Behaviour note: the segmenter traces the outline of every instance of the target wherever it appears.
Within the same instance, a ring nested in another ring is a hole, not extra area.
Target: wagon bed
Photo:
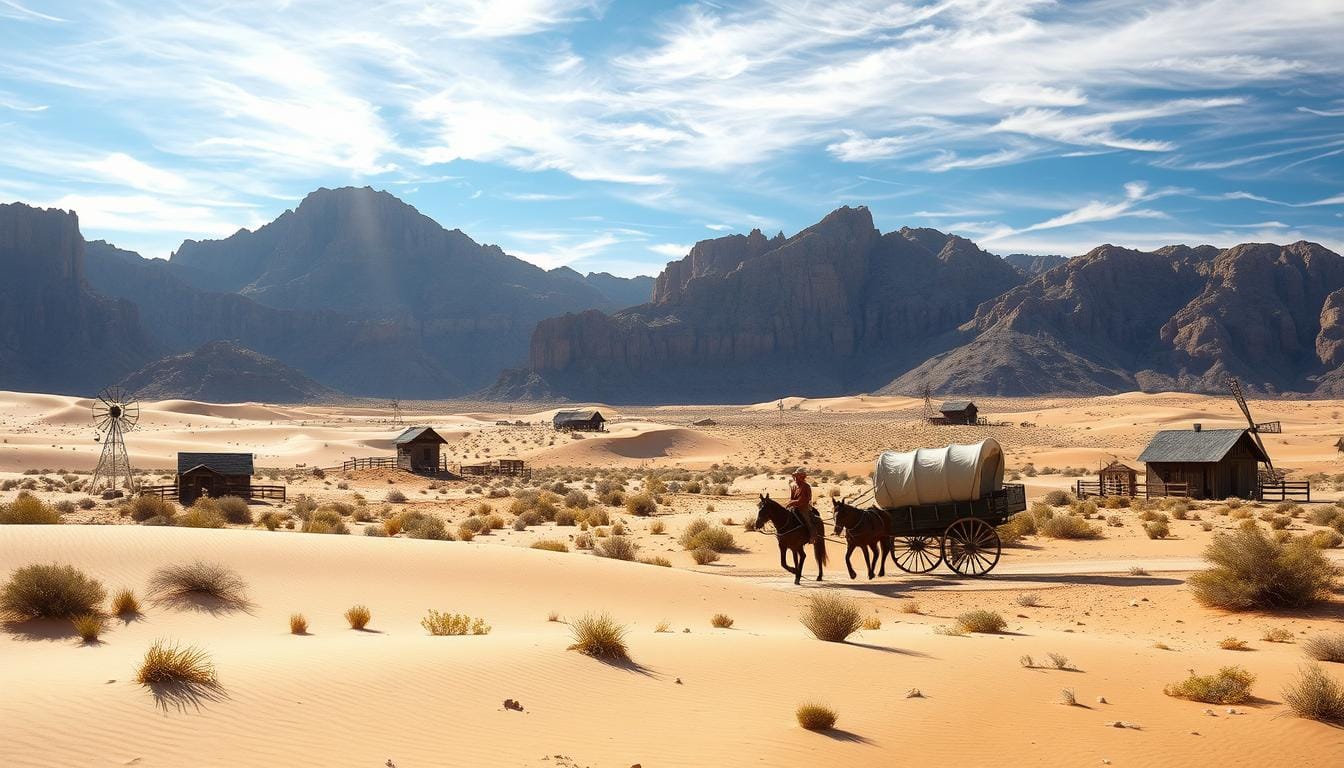
[[[981,577],[994,568],[1001,554],[1001,543],[995,528],[1014,514],[1027,509],[1025,487],[1019,484],[1005,484],[1000,488],[977,500],[907,506],[885,509],[872,506],[869,510],[886,517],[894,543],[893,557],[898,567],[909,573],[928,573],[943,563],[958,574]]]

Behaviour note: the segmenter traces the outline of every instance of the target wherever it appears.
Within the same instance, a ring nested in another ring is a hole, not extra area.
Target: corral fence
[[[1076,480],[1075,495],[1080,499],[1085,499],[1091,496],[1103,497],[1112,496],[1125,496],[1136,498],[1189,497],[1189,484],[1181,482],[1161,483],[1145,483],[1123,484],[1103,483],[1098,480]]]

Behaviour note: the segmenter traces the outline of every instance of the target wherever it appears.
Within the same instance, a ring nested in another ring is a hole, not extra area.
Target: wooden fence
[[[219,487],[217,497],[236,496],[250,500],[262,499],[277,500],[283,502],[287,500],[287,486],[281,485],[252,485],[235,487]],[[140,487],[139,494],[157,496],[166,501],[179,501],[179,494],[178,485],[157,485]]]
[[[1298,481],[1281,480],[1277,481],[1262,481],[1260,485],[1260,499],[1266,501],[1298,501],[1311,502],[1310,483],[1304,480]]]
[[[1092,496],[1104,497],[1109,496],[1130,496],[1134,498],[1175,497],[1189,497],[1189,483],[1173,483],[1158,484],[1136,483],[1129,487],[1107,483],[1104,487],[1100,480],[1076,480],[1075,495],[1082,500]]]

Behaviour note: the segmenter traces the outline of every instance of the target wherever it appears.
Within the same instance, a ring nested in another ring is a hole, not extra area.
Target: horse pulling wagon
[[[886,451],[877,458],[873,487],[851,503],[835,501],[836,531],[850,530],[850,553],[857,546],[881,546],[880,561],[884,569],[886,556],[890,555],[898,568],[909,573],[928,573],[944,563],[953,571],[964,576],[982,576],[990,572],[1000,559],[1001,543],[995,527],[1026,508],[1025,486],[1003,483],[1005,469],[1002,449],[994,439],[987,439],[975,444],[904,452]],[[871,544],[862,540],[863,529],[869,527]],[[873,564],[865,547],[865,560],[869,560],[869,578],[873,576]]]

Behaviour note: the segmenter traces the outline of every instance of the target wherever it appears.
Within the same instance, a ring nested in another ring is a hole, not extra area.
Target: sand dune
[[[578,466],[603,466],[613,463],[637,463],[657,459],[665,459],[677,464],[715,463],[736,449],[730,441],[707,435],[691,429],[666,427],[648,423],[635,422],[614,425],[608,433],[582,437],[558,448],[537,450],[533,454],[541,465]]]

